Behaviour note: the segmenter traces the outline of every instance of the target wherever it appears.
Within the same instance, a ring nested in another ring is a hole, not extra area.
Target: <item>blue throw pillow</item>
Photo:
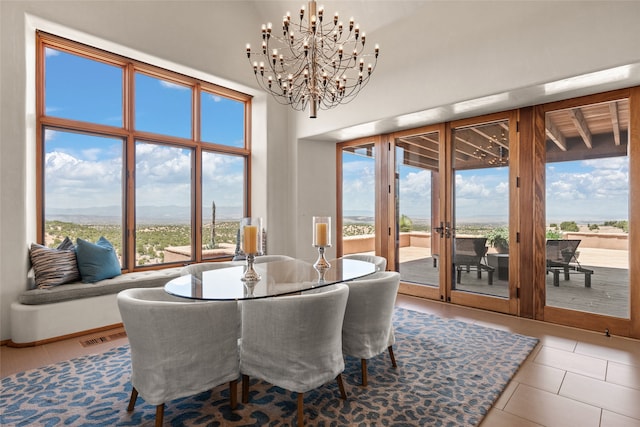
[[[80,272],[82,282],[87,283],[91,283],[106,279],[112,278],[121,274],[121,267],[112,244],[105,237],[101,237],[95,244],[79,238],[77,240],[76,252],[77,258],[78,268]]]

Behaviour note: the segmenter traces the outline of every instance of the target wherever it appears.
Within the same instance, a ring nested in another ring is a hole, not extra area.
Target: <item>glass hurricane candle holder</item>
[[[261,279],[260,275],[253,268],[255,256],[262,253],[262,218],[243,218],[240,223],[240,251],[246,255],[246,268],[241,279],[247,282],[256,282]]]
[[[326,259],[324,253],[326,247],[331,247],[331,217],[323,216],[314,216],[313,219],[312,229],[313,237],[313,246],[318,248],[319,256],[314,266],[318,271],[325,270],[331,267],[331,265]]]

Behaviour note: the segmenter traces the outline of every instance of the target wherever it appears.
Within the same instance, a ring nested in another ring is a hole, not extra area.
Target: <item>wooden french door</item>
[[[448,270],[443,268],[445,244],[444,222],[447,178],[443,172],[446,168],[445,160],[445,125],[434,125],[386,135],[383,139],[387,145],[387,179],[389,183],[387,199],[389,225],[388,268],[401,273],[400,292],[407,294],[433,299],[445,300]]]
[[[496,114],[451,122],[447,127],[446,154],[447,172],[450,177],[450,202],[446,208],[447,219],[445,226],[450,222],[450,237],[445,239],[451,276],[447,284],[447,300],[457,304],[466,305],[516,315],[518,307],[519,230],[518,157],[519,140],[517,111]]]
[[[640,265],[637,261],[640,250],[638,227],[640,223],[640,87],[636,87],[541,105],[536,110],[535,145],[538,175],[545,178],[536,184],[536,191],[545,208],[536,211],[535,255],[542,261],[536,264],[535,285],[535,319],[593,330],[609,334],[640,338]]]
[[[635,262],[640,252],[640,139],[640,86],[605,93],[346,142],[338,145],[339,225],[344,230],[338,253],[369,252],[387,257],[389,270],[400,271],[402,293],[640,339],[640,263]],[[349,173],[355,175],[348,186]]]
[[[389,188],[390,233],[393,251],[389,254],[390,266],[401,273],[401,292],[413,295],[508,313],[517,313],[517,229],[517,169],[509,164],[517,155],[518,139],[515,112],[510,112],[396,133],[388,135],[389,181],[394,183]]]

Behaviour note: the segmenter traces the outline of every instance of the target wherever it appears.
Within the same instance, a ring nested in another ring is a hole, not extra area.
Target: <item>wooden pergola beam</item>
[[[565,137],[562,134],[555,126],[547,116],[545,123],[545,129],[547,137],[553,141],[557,145],[559,149],[566,152],[567,150],[567,145]]]
[[[496,138],[490,136],[476,127],[472,127],[471,130],[475,132],[481,136],[485,138],[490,142],[492,142],[504,148],[508,149],[508,143],[506,144],[500,141]]]
[[[569,114],[577,130],[581,136],[586,146],[590,149],[592,148],[592,136],[582,112],[579,108],[569,109]]]
[[[612,129],[614,137],[614,142],[616,146],[619,146],[621,142],[620,139],[620,126],[619,122],[618,103],[614,101],[609,104],[610,116],[611,114]]]

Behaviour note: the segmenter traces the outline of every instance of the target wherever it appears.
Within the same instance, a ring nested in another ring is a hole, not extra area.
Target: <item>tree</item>
[[[400,219],[399,223],[400,231],[403,232],[408,232],[412,230],[412,223],[411,219],[407,216],[403,214]]]
[[[560,224],[560,229],[563,231],[578,232],[579,228],[575,221],[565,221]]]
[[[488,244],[496,248],[499,253],[508,253],[509,243],[509,233],[508,228],[504,227],[498,227],[489,231],[486,235]]]

